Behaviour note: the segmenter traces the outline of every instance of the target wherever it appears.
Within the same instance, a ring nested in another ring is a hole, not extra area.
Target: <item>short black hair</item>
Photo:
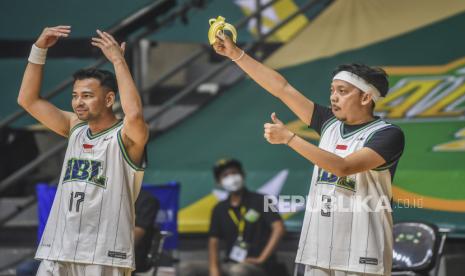
[[[388,77],[387,73],[381,68],[377,67],[371,67],[364,64],[352,63],[354,64],[343,64],[338,66],[333,72],[333,77],[338,73],[342,71],[347,71],[352,73],[360,77],[376,88],[377,88],[380,93],[382,97],[385,97],[388,92],[389,88]]]
[[[105,70],[94,68],[88,68],[86,69],[81,69],[77,71],[73,74],[74,81],[92,78],[99,80],[101,86],[109,90],[107,91],[113,91],[116,95],[118,92],[117,81],[115,75],[111,72],[107,70]]]
[[[222,172],[232,167],[237,169],[243,176],[245,175],[243,169],[241,162],[235,159],[221,159],[217,161],[213,167],[213,173],[216,181],[219,181],[219,178]]]

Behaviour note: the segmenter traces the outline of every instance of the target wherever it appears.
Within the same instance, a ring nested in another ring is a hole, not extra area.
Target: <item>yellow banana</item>
[[[208,38],[209,42],[211,45],[215,43],[217,34],[223,35],[224,34],[224,30],[231,32],[232,36],[232,40],[236,43],[237,37],[237,32],[234,26],[230,24],[225,22],[225,18],[221,16],[219,16],[215,19],[213,18],[209,20],[210,27],[208,33]]]

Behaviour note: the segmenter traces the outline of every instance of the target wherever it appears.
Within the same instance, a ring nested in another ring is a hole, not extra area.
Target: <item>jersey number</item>
[[[322,195],[322,201],[321,216],[330,217],[331,215],[331,197],[326,195]]]
[[[73,210],[73,205],[74,199],[79,197],[80,198],[76,200],[76,212],[79,212],[79,209],[81,204],[84,200],[85,196],[85,193],[81,192],[71,192],[70,196],[69,205],[69,211],[72,212]]]

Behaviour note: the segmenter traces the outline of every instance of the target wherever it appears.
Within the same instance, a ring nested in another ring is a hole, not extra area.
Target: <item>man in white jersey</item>
[[[104,55],[113,65],[116,75],[108,71],[96,69],[82,69],[74,74],[74,84],[72,94],[72,106],[74,113],[61,110],[39,96],[47,49],[51,47],[61,38],[69,37],[71,26],[57,26],[50,28],[45,28],[33,46],[30,54],[18,97],[18,103],[35,118],[50,129],[60,135],[68,138],[68,145],[57,191],[46,226],[35,257],[42,260],[37,275],[129,275],[134,268],[134,203],[139,192],[143,174],[144,147],[148,139],[148,129],[142,114],[142,103],[124,57],[125,43],[119,45],[110,34],[97,30],[98,37],[92,38],[91,44],[101,49]],[[121,105],[125,115],[123,120],[117,119],[112,110],[119,87],[120,93]]]
[[[269,143],[287,145],[315,165],[296,259],[297,263],[305,264],[305,276],[378,275],[390,275],[392,263],[392,219],[390,207],[390,201],[392,197],[391,184],[396,166],[403,151],[404,143],[403,132],[397,127],[381,120],[373,115],[375,102],[388,93],[388,82],[386,73],[381,69],[359,64],[340,65],[335,71],[331,85],[330,109],[314,103],[290,85],[282,75],[255,60],[240,49],[227,37],[219,37],[213,46],[216,52],[231,59],[255,81],[274,96],[282,101],[306,124],[317,131],[322,136],[318,147],[306,141],[287,129],[274,113],[270,116],[273,122],[264,125],[264,135]]]

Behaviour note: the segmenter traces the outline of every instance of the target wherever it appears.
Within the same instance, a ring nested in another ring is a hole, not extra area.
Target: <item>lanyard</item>
[[[245,223],[244,216],[246,212],[246,210],[245,206],[242,206],[240,209],[240,219],[236,216],[235,212],[231,209],[228,210],[228,212],[235,225],[238,226],[238,235],[242,240],[245,227]]]

